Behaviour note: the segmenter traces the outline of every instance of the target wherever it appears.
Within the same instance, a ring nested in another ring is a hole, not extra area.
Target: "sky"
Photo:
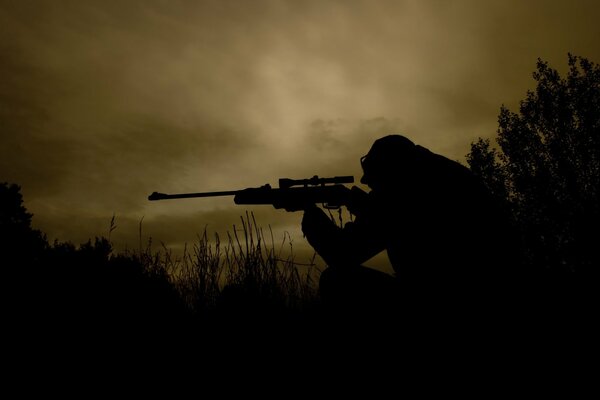
[[[299,229],[302,213],[288,213],[265,206],[237,206],[230,197],[149,202],[146,197],[153,191],[172,193],[233,190],[278,183],[279,178],[346,175],[361,176],[359,159],[378,137],[398,133],[431,150],[463,163],[473,140],[496,136],[498,112],[503,104],[513,110],[535,84],[532,75],[539,57],[561,72],[566,70],[568,52],[600,63],[600,4],[596,1],[513,0],[279,1],[192,1],[162,0],[18,1],[0,0],[0,182],[19,183],[34,226],[54,240],[82,243],[97,236],[108,236],[113,215],[116,227],[109,235],[117,250],[134,249],[151,239],[154,245],[176,250],[195,242],[203,232],[222,235],[239,225],[246,212],[254,213],[257,224],[273,234],[275,244],[291,242],[298,262],[305,262],[313,255]]]

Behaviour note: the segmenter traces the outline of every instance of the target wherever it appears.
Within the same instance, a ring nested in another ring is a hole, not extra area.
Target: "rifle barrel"
[[[169,194],[154,192],[148,197],[148,200],[157,200],[172,199],[191,198],[206,197],[229,196],[236,195],[239,191],[231,191],[209,192],[189,193],[173,194]]]

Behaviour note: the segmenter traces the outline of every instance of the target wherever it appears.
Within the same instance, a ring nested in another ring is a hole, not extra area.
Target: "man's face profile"
[[[381,175],[381,171],[378,171],[377,164],[373,161],[375,161],[372,156],[370,158],[368,154],[360,158],[362,170],[363,168],[363,175],[360,182],[368,186],[372,189],[376,189],[380,186],[379,182]]]

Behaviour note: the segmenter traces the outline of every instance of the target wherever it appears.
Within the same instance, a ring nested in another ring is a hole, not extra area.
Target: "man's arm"
[[[347,223],[343,229],[339,227],[319,208],[315,206],[305,210],[302,222],[302,230],[308,241],[329,266],[339,266],[358,265],[368,260],[385,249],[385,243],[380,232],[371,221],[364,217],[357,217],[356,221]]]

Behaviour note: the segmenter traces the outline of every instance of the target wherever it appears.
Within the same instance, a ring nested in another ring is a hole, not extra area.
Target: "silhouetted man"
[[[428,150],[399,135],[391,135],[376,140],[367,155],[361,158],[364,175],[360,181],[372,190],[367,194],[353,187],[356,199],[348,208],[357,217],[342,228],[337,227],[323,211],[315,206],[306,210],[302,222],[302,229],[308,241],[325,261],[329,268],[322,272],[320,290],[324,302],[338,310],[353,312],[396,312],[399,308],[410,313],[440,316],[459,315],[470,318],[479,313],[492,312],[492,308],[502,301],[509,271],[514,267],[514,248],[506,220],[485,187],[469,169],[456,162]],[[388,256],[395,272],[395,277],[360,265],[383,250],[387,250]]]

